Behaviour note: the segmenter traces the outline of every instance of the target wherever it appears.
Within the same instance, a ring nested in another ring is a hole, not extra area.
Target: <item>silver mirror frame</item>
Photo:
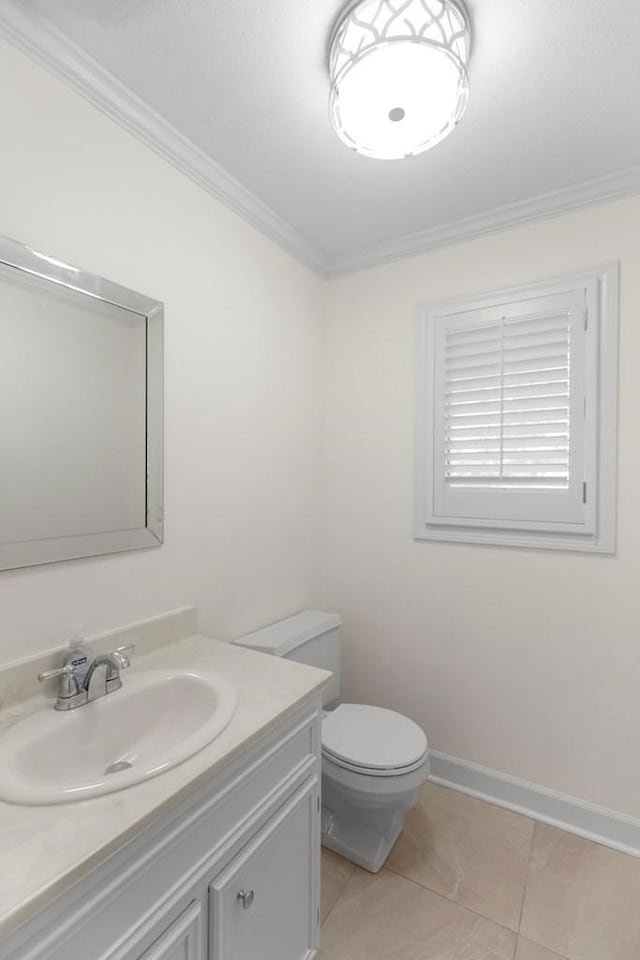
[[[145,320],[147,357],[146,408],[146,525],[137,528],[35,540],[0,543],[0,570],[4,570],[65,560],[87,557],[162,545],[163,539],[163,331],[164,312],[163,303],[98,276],[79,269],[21,243],[0,235],[0,264],[132,312]]]

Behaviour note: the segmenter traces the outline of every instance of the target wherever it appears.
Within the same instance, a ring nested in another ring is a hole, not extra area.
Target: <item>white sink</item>
[[[117,791],[155,776],[179,764],[214,740],[229,723],[236,707],[236,691],[226,680],[200,672],[172,669],[123,674],[123,688],[71,711],[41,710],[18,722],[0,737],[0,799],[13,803],[43,805],[70,802]]]

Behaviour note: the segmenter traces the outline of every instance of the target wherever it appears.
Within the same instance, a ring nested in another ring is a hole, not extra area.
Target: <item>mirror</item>
[[[0,237],[0,570],[162,544],[162,441],[163,304],[10,240]]]

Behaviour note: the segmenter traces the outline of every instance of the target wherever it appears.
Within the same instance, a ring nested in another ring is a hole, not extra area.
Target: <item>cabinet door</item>
[[[200,943],[200,925],[201,905],[199,901],[193,901],[182,914],[178,916],[140,957],[140,960],[201,960]]]
[[[319,838],[318,807],[318,781],[314,776],[293,795],[210,885],[211,960],[302,960],[313,955],[318,942]]]

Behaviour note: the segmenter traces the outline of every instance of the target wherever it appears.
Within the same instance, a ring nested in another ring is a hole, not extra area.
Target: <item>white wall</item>
[[[433,748],[640,817],[640,495],[640,435],[637,424],[640,398],[640,204],[639,198],[504,232],[329,282],[328,307],[325,525],[326,603],[345,619],[345,695],[405,711],[425,727]],[[614,557],[415,541],[412,537],[414,322],[416,304],[430,298],[450,297],[617,259],[621,260],[621,346],[618,552]]]
[[[316,580],[318,411],[321,281],[83,100],[7,44],[0,43],[0,233],[165,302],[166,438],[166,539],[163,548],[0,573],[0,663],[65,643],[72,632],[95,633],[190,602],[199,605],[203,629],[223,640],[311,604]]]
[[[640,720],[640,501],[636,479],[640,471],[638,360],[640,356],[640,200],[614,204],[489,237],[324,284],[154,154],[4,42],[0,46],[0,232],[166,302],[166,543],[158,549],[0,573],[0,663],[64,643],[72,631],[95,633],[187,603],[199,605],[203,630],[224,639],[321,600],[345,616],[345,691],[348,696],[404,710],[425,726],[433,747],[640,817],[640,764],[636,761]],[[612,260],[622,260],[619,548],[615,558],[412,541],[413,322],[416,303]],[[326,346],[327,404],[323,438],[325,551],[323,594],[317,557],[319,484],[318,431],[322,307],[329,294]]]

